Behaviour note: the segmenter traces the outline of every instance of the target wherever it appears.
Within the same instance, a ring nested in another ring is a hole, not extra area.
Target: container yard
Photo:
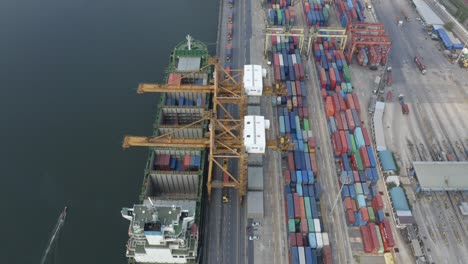
[[[384,14],[384,7],[396,14],[402,15],[400,6],[408,3],[372,5],[368,2],[359,0],[336,1],[331,3],[315,0],[294,3],[284,0],[248,3],[226,0],[220,8],[221,12],[217,54],[224,68],[223,79],[238,79],[238,73],[247,63],[260,64],[261,77],[254,77],[253,87],[260,78],[263,87],[249,91],[258,95],[246,98],[248,114],[263,115],[273,123],[267,132],[268,150],[261,156],[249,155],[247,202],[242,202],[235,188],[214,189],[208,206],[206,243],[204,260],[209,263],[411,263],[416,259],[406,239],[396,227],[403,228],[398,218],[412,213],[419,226],[425,226],[423,214],[435,216],[424,195],[420,201],[410,187],[415,182],[406,175],[412,160],[437,160],[443,153],[452,160],[467,158],[465,148],[468,142],[463,133],[467,127],[462,116],[468,112],[465,104],[468,82],[454,65],[440,66],[438,62],[442,57],[418,30],[422,25],[407,20],[395,23],[395,14]],[[200,174],[206,163],[202,150],[152,150],[150,156],[147,195],[155,195],[171,189],[171,181],[182,175],[177,190],[187,194],[196,193],[201,182]],[[178,126],[190,124],[210,102],[209,97],[195,97],[186,94],[174,96],[167,94],[162,100],[167,109],[158,110],[158,133],[166,133]],[[421,228],[421,240],[427,240],[429,236],[435,244],[423,253],[434,252],[432,260],[444,255],[437,248],[436,228]],[[206,131],[204,126],[187,128],[174,133],[183,138],[202,138]],[[243,168],[238,167],[233,178],[226,172],[216,171],[213,179],[232,186]],[[451,202],[466,197],[446,193],[438,197],[447,208],[446,195]],[[388,177],[396,177],[401,186],[387,190]],[[454,257],[460,254],[466,231],[457,246],[451,243]],[[180,77],[170,74],[167,81],[172,85],[181,85]],[[342,36],[326,27],[341,27],[347,30]],[[444,213],[459,217],[455,205],[458,201]],[[196,109],[180,115],[173,107]],[[441,238],[457,234],[444,225],[449,231],[440,233]],[[224,168],[230,171],[233,165],[225,161]],[[229,111],[234,113],[238,107],[230,106]],[[400,198],[407,194],[406,203]]]

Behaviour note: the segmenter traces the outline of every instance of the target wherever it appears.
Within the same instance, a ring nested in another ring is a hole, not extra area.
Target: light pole
[[[339,192],[338,193],[336,197],[332,208],[331,209],[329,213],[329,216],[330,218],[337,204],[339,198],[340,198],[343,187],[347,184],[349,184],[352,182],[351,178],[352,176],[345,174],[342,173],[340,177],[339,176],[339,181],[340,181],[342,185]]]

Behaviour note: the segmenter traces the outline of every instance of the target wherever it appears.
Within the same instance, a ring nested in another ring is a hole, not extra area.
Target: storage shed
[[[429,162],[415,161],[413,164],[414,170],[422,191],[468,191],[468,162],[447,161],[441,162]]]
[[[409,207],[408,202],[405,196],[403,189],[400,187],[394,187],[389,191],[393,204],[393,208],[397,211],[405,211],[410,210]]]
[[[383,150],[378,152],[378,156],[380,160],[382,166],[382,170],[384,173],[389,172],[396,172],[397,170],[396,165],[391,152],[387,150]]]

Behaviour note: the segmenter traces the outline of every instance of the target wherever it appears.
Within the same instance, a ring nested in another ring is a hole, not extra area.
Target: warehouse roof
[[[387,150],[383,150],[378,152],[378,156],[382,165],[382,168],[384,172],[388,172],[391,171],[396,172],[397,170],[396,165],[394,161],[393,156],[391,152]]]
[[[401,187],[394,187],[389,191],[392,199],[394,209],[397,211],[402,211],[409,210],[409,206],[403,190]]]
[[[439,16],[437,16],[433,10],[429,7],[427,3],[422,0],[412,0],[414,4],[416,7],[416,9],[427,25],[443,25],[444,23]]]
[[[439,162],[427,162],[415,161],[413,164],[422,191],[464,191],[468,190],[468,162],[453,162],[449,161]]]
[[[386,146],[383,124],[383,116],[385,107],[385,103],[383,102],[378,102],[380,101],[376,102],[375,110],[373,118],[374,128],[375,137],[376,143],[376,147],[377,151],[387,150]]]
[[[262,218],[264,210],[263,205],[263,191],[249,191],[247,197],[248,204],[247,205],[248,213],[248,217],[251,218]]]
[[[248,190],[257,190],[259,191],[263,190],[264,187],[263,182],[263,167],[253,167],[249,166],[248,169]]]

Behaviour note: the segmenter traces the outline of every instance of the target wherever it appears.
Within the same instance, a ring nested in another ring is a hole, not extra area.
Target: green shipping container
[[[349,68],[345,63],[343,66],[343,70],[344,80],[349,83],[351,82],[351,76]]]
[[[308,143],[304,143],[304,153],[308,153],[309,152],[309,148]]]
[[[327,19],[328,21],[329,15],[329,9],[325,8],[323,10],[323,15],[326,21]]]
[[[306,214],[306,218],[312,218],[310,203],[310,198],[308,197],[304,197],[304,202]]]
[[[379,248],[378,252],[379,254],[383,254],[384,253],[384,249],[382,237],[380,231],[380,229],[378,225],[375,225],[375,227],[377,234],[379,242]]]
[[[359,151],[353,151],[353,154],[355,158],[356,162],[356,163],[358,170],[364,170],[363,163],[362,164],[362,159],[361,159]]]
[[[310,130],[309,121],[306,119],[304,119],[304,129],[305,131],[309,131]]]
[[[348,82],[347,85],[348,89],[347,87],[348,90],[348,93],[351,93],[353,91],[352,84]]]
[[[282,16],[283,18],[282,12],[283,11],[279,9],[277,10],[277,14],[278,22],[281,23],[282,21]]]
[[[372,207],[368,207],[367,210],[368,208],[369,220],[371,222],[375,222],[375,215],[374,211]]]
[[[353,134],[350,134],[350,136],[352,144],[352,152],[358,151],[357,150],[357,149],[354,136]]]
[[[314,220],[312,219],[307,219],[309,232],[312,233],[316,232],[315,231]]]
[[[361,194],[361,195],[363,194],[363,190],[362,186],[360,182],[358,182],[354,184],[355,189],[356,193],[357,194]]]
[[[300,121],[300,120],[299,116],[295,116],[296,128],[297,131],[301,130]]]
[[[284,116],[280,116],[279,118],[280,128],[280,133],[284,135],[286,133],[285,130],[285,120]]]
[[[296,228],[295,221],[294,219],[289,219],[288,222],[288,229],[289,233],[294,233],[296,232]]]

